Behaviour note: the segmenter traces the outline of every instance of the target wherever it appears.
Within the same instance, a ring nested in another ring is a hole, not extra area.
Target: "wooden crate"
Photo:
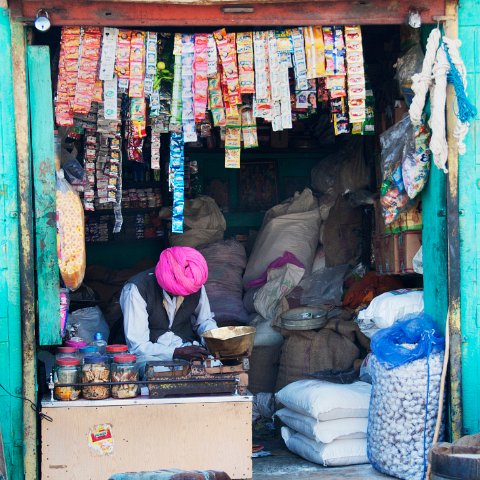
[[[146,399],[62,402],[44,402],[42,412],[52,418],[52,422],[42,420],[42,480],[106,480],[114,473],[145,471],[173,468],[192,470],[214,470],[225,471],[233,479],[248,479],[252,477],[252,462],[251,458],[252,444],[252,396],[231,396],[170,399]],[[91,445],[89,440],[97,425],[110,424],[113,441],[112,454],[99,454]]]

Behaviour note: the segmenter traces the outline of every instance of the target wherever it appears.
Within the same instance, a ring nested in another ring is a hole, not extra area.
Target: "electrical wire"
[[[47,420],[45,421],[53,422],[53,419],[49,416],[41,412],[41,409],[32,401],[26,397],[25,397],[21,395],[16,395],[11,393],[1,384],[0,383],[0,388],[8,395],[13,398],[21,399],[29,403],[31,408],[38,414],[40,418]]]

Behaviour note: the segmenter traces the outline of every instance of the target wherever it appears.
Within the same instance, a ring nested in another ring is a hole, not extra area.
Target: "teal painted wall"
[[[11,393],[17,395],[22,393],[22,372],[19,262],[19,238],[15,139],[13,94],[10,20],[7,10],[0,8],[0,63],[1,67],[0,92],[0,366],[0,384]],[[4,390],[0,388],[0,424],[4,443],[9,480],[23,480],[23,422],[22,401],[6,394]]]
[[[477,119],[472,124],[467,140],[467,153],[459,158],[459,206],[461,214],[460,219],[461,303],[461,321],[463,341],[462,374],[464,428],[466,433],[480,433],[480,299],[477,285],[480,278],[479,264],[480,248],[479,239],[480,235],[480,173],[479,128]],[[460,0],[459,15],[459,37],[462,41],[461,53],[467,68],[469,97],[475,100],[476,105],[480,108],[480,64],[479,60],[480,44],[480,0]]]

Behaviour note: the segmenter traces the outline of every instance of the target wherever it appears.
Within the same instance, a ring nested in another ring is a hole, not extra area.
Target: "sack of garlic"
[[[424,480],[427,470],[427,455],[432,445],[438,412],[441,387],[441,379],[444,353],[443,346],[443,338],[436,334],[434,325],[423,315],[400,322],[389,329],[383,329],[381,339],[374,338],[372,345],[373,354],[370,360],[370,371],[372,378],[372,390],[369,413],[367,440],[368,457],[374,468],[388,475],[407,480]],[[443,421],[439,438],[443,437]],[[392,365],[392,358],[396,359]]]

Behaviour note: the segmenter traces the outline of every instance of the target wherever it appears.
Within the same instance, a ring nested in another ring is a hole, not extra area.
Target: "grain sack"
[[[289,450],[307,460],[321,465],[334,467],[369,463],[366,455],[367,445],[366,439],[354,439],[336,440],[327,444],[316,442],[286,427],[282,427],[281,433],[286,445]]]
[[[285,387],[276,394],[276,400],[286,407],[303,415],[309,416],[319,421],[326,421],[344,418],[366,418],[368,414],[371,391],[371,385],[363,382],[356,382],[352,384],[339,384],[318,380],[302,380],[292,383]]]
[[[65,180],[63,170],[57,171],[56,190],[57,239],[57,248],[59,268],[65,286],[71,290],[75,290],[82,284],[85,273],[86,265],[85,235],[84,226],[84,211],[82,203],[78,195]]]
[[[366,350],[369,346],[369,341],[360,331],[355,323],[336,318],[332,318],[324,328],[318,331],[289,331],[285,330],[282,332],[286,338],[282,350],[276,388],[277,391],[290,383],[303,378],[307,374],[328,370],[346,370],[353,367],[355,360],[362,358],[362,348]]]
[[[323,421],[319,421],[312,417],[304,415],[287,408],[283,408],[274,414],[288,427],[310,439],[316,442],[329,443],[335,440],[344,439],[349,439],[366,438],[368,421],[367,417],[361,418],[345,418]]]

